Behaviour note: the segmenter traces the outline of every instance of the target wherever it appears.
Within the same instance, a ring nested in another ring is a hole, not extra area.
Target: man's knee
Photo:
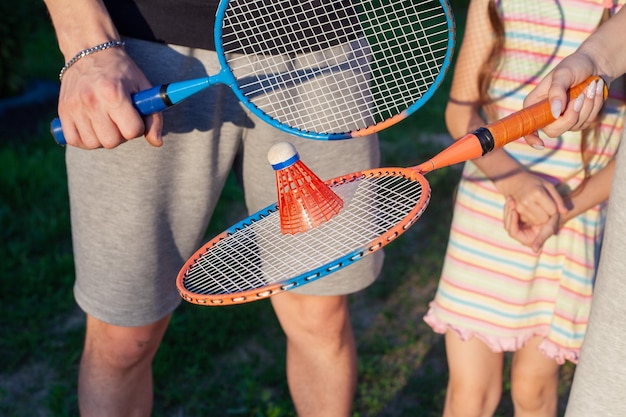
[[[310,296],[288,293],[274,298],[273,303],[276,314],[286,334],[293,337],[309,335],[319,338],[332,337],[343,334],[350,330],[350,320],[347,299],[343,296]]]
[[[97,362],[113,369],[126,369],[134,367],[143,362],[151,362],[160,344],[169,319],[169,317],[145,326],[127,327],[111,325],[90,317],[88,317],[83,359],[92,362]]]

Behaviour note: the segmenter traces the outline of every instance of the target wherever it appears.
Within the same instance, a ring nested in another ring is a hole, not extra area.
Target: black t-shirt
[[[215,18],[219,0],[103,0],[117,28],[121,35],[151,41],[206,49],[215,50],[214,30]],[[285,13],[280,7],[274,8],[273,0],[253,0],[252,15],[243,17],[244,22],[247,18],[252,26],[259,29],[252,36],[261,37],[256,44],[263,43],[268,49],[264,52],[283,53],[291,51],[306,52],[320,49],[323,46],[306,44],[301,47],[296,38],[306,37],[311,38],[324,34],[320,39],[327,45],[334,45],[356,38],[352,28],[355,17],[352,9],[352,0],[344,0],[340,2],[326,2],[326,0],[316,0],[309,3],[296,0],[287,0],[287,6],[291,2],[290,13]],[[295,35],[288,36],[267,26],[267,22],[272,22],[277,19],[282,19],[283,28],[295,26]],[[242,39],[242,44],[229,52],[254,51],[248,51],[246,43],[250,39]],[[223,36],[232,43],[228,27]],[[258,10],[263,10],[264,15],[258,14]],[[320,9],[324,9],[324,13],[316,13]]]
[[[117,28],[121,35],[146,40],[164,43],[215,50],[213,31],[217,6],[220,0],[103,0]]]

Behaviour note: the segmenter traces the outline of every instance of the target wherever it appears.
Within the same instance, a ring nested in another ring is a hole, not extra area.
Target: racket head
[[[310,139],[328,140],[347,139],[372,134],[403,120],[426,103],[441,84],[450,65],[455,43],[455,21],[447,0],[391,0],[383,2],[376,0],[337,0],[321,2],[295,2],[288,0],[269,2],[262,0],[220,0],[214,30],[217,55],[223,69],[216,79],[231,86],[240,101],[262,120],[286,132]]]
[[[192,255],[182,267],[177,277],[176,284],[181,297],[191,303],[208,306],[224,306],[255,301],[308,284],[339,270],[377,251],[393,241],[412,226],[425,210],[430,199],[430,187],[424,176],[410,168],[379,168],[350,174],[325,181],[345,202],[343,210],[327,222],[309,231],[293,235],[281,233],[278,205],[273,204],[241,221],[212,239]]]

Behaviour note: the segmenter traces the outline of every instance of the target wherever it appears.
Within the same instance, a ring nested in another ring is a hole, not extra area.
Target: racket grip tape
[[[483,149],[485,154],[493,149],[502,147],[508,143],[530,134],[546,126],[556,120],[552,114],[549,101],[545,99],[486,126],[474,132],[478,137],[490,133],[492,140],[492,144],[491,149]],[[568,102],[575,99],[594,81],[600,80],[600,77],[592,76],[583,82],[571,88],[568,92]],[[608,92],[605,86],[604,94],[606,99]],[[482,140],[480,142],[490,142]]]
[[[161,85],[132,94],[131,99],[135,108],[142,117],[160,112],[172,106],[209,86],[208,78],[201,78],[192,80],[184,81]],[[60,145],[67,145],[59,117],[51,121],[50,127],[51,133],[55,140]]]

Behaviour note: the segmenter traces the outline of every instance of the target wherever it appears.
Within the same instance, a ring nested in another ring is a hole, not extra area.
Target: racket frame
[[[383,130],[405,119],[424,105],[435,93],[444,80],[448,70],[451,66],[452,57],[454,52],[456,37],[456,27],[453,13],[448,0],[438,0],[445,14],[449,33],[447,45],[447,52],[442,67],[434,81],[420,99],[398,114],[376,124],[358,130],[347,132],[323,133],[304,130],[279,122],[265,113],[250,100],[237,85],[237,81],[227,61],[222,41],[222,26],[217,24],[217,22],[223,23],[229,0],[220,0],[217,11],[214,29],[214,36],[217,55],[222,69],[218,74],[208,77],[213,83],[220,82],[229,86],[241,102],[259,118],[270,125],[283,131],[306,139],[323,140],[342,140],[366,136]]]
[[[243,291],[233,294],[200,294],[189,291],[185,285],[186,274],[192,270],[198,259],[224,239],[239,231],[248,227],[270,215],[279,216],[279,211],[277,202],[240,221],[212,239],[195,252],[184,264],[177,276],[176,283],[179,294],[185,300],[190,303],[208,306],[220,306],[238,304],[260,300],[304,285],[322,278],[348,266],[377,251],[392,242],[412,226],[423,214],[430,200],[431,191],[428,181],[415,167],[409,168],[390,167],[365,170],[338,177],[325,181],[330,188],[367,178],[386,176],[404,177],[411,181],[419,183],[421,187],[421,197],[415,206],[393,227],[381,234],[375,239],[360,248],[346,253],[330,262],[306,272],[283,281],[277,282],[261,287]],[[278,217],[277,224],[281,221]]]

